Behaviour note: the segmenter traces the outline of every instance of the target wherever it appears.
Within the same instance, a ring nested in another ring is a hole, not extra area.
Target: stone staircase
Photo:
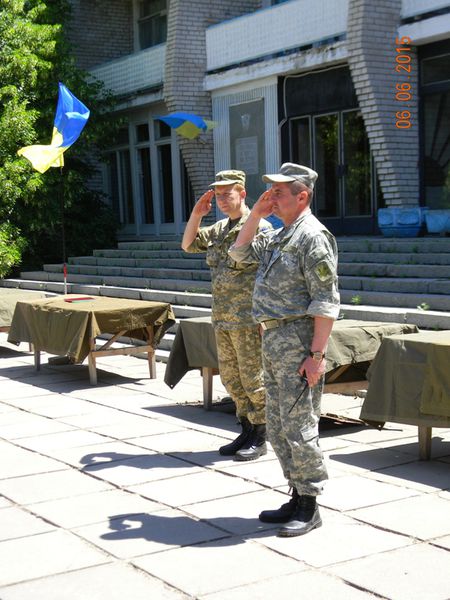
[[[450,238],[435,237],[413,238],[348,237],[338,239],[340,288],[343,314],[348,318],[416,323],[419,327],[450,329]],[[95,250],[92,256],[71,257],[68,261],[68,293],[91,294],[170,302],[178,319],[209,315],[211,304],[210,287],[210,274],[203,255],[186,254],[180,249],[180,237],[168,236],[145,241],[120,242],[116,249]],[[21,278],[4,280],[0,285],[63,293],[62,264],[46,264],[42,271],[21,273]],[[161,346],[162,356],[168,353],[176,327],[165,336]]]

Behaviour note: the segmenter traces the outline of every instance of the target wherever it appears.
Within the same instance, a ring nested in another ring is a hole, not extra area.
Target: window
[[[131,178],[131,165],[128,135],[128,128],[124,128],[120,130],[118,137],[118,143],[119,147],[109,155],[109,183],[112,206],[116,213],[120,223],[124,225],[134,224],[135,219]]]
[[[153,196],[152,178],[150,148],[150,140],[148,123],[136,125],[137,157],[137,165],[138,191],[141,210],[141,219],[143,224],[154,224],[154,219]]]
[[[167,37],[167,0],[139,0],[138,9],[138,24],[139,48],[142,50],[165,42]]]
[[[421,76],[421,100],[422,118],[421,122],[422,184],[422,192],[425,205],[433,209],[444,209],[450,207],[450,69],[450,44],[448,40],[422,47],[419,51]]]

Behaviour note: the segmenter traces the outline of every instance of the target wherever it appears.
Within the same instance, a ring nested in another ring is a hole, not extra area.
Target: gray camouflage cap
[[[280,168],[279,173],[275,174],[267,174],[263,175],[262,180],[267,183],[287,183],[295,181],[299,181],[312,190],[314,189],[314,185],[318,176],[317,172],[305,166],[292,163],[284,163]]]

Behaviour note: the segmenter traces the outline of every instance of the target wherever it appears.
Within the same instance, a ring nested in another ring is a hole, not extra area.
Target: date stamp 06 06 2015
[[[412,48],[407,45],[411,43],[410,37],[404,36],[395,40],[396,44],[395,71],[404,78],[410,81],[411,73],[411,64],[412,58],[410,53]],[[395,97],[396,101],[406,103],[412,101],[411,85],[409,81],[400,81],[395,84]],[[395,124],[397,128],[404,129],[409,129],[411,126],[411,111],[405,109],[411,106],[408,104],[404,104],[401,109],[395,113],[396,120]]]

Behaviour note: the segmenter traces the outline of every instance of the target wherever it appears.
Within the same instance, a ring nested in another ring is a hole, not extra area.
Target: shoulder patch
[[[322,261],[318,263],[314,266],[314,271],[319,280],[323,282],[328,281],[333,275],[332,268],[331,270],[330,266],[327,261]]]

